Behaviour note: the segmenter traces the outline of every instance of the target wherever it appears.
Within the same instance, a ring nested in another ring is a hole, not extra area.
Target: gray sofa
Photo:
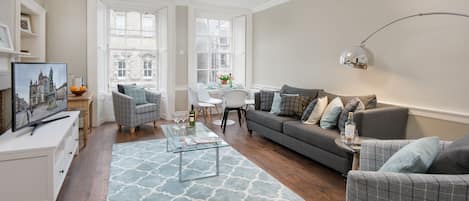
[[[334,142],[335,138],[339,137],[340,133],[338,129],[323,129],[316,125],[308,125],[302,124],[300,120],[290,117],[277,116],[266,111],[260,111],[260,93],[255,93],[255,110],[248,110],[246,117],[248,130],[251,134],[253,130],[258,134],[297,152],[335,170],[345,175],[351,169],[352,161],[352,155],[341,149]],[[408,113],[408,109],[404,108],[380,104],[378,104],[376,108],[354,113],[354,117],[360,136],[371,137],[381,139],[401,139],[405,138],[405,131],[407,123]],[[315,98],[324,90],[310,89],[301,89],[284,86],[281,91],[283,93],[291,93],[309,95]]]
[[[378,200],[382,201],[395,200],[458,200],[465,201],[469,200],[469,175],[423,174],[411,174],[380,172],[376,172],[389,158],[401,148],[413,141],[407,140],[385,140],[381,141],[368,141],[363,144],[360,159],[360,171],[349,171],[347,179],[347,186],[346,201]],[[440,144],[442,151],[452,142],[442,141]]]

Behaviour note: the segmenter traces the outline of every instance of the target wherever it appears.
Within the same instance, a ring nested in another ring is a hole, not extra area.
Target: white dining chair
[[[225,133],[227,121],[228,121],[229,112],[234,110],[237,111],[238,115],[238,120],[241,127],[242,117],[241,119],[242,113],[246,114],[246,110],[244,109],[246,97],[248,96],[248,92],[244,90],[227,90],[226,92],[225,90],[223,104],[224,109],[221,127],[223,128],[223,133]]]
[[[222,104],[224,100],[220,99],[211,97],[205,85],[201,83],[200,82],[197,86],[197,90],[199,101],[199,102],[211,104],[215,105],[215,110],[216,108],[217,113],[219,113],[218,108],[218,106]]]
[[[203,102],[199,100],[199,98],[198,91],[193,89],[194,88],[189,88],[188,90],[188,94],[189,104],[193,106],[196,111],[198,111],[198,113],[202,112],[203,117],[204,115],[204,120],[206,124],[207,122],[207,118],[208,116],[211,121],[212,119],[212,113],[211,109],[216,107],[214,104]]]

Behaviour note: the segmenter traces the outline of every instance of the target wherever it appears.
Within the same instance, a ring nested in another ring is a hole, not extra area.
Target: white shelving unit
[[[16,0],[17,4],[16,21],[15,33],[16,33],[16,45],[17,49],[16,52],[19,52],[17,61],[28,62],[45,62],[46,58],[46,10],[42,7],[34,0]],[[21,14],[25,14],[30,16],[31,20],[31,32],[22,30],[20,27]],[[21,50],[27,50],[28,53],[21,52]]]

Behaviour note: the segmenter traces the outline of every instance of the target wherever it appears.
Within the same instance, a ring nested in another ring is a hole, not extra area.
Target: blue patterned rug
[[[113,146],[107,201],[220,201],[295,201],[303,199],[232,148],[228,147],[220,149],[220,176],[204,179],[181,183],[178,180],[178,169],[179,155],[166,152],[166,143],[165,139],[117,144]],[[184,153],[183,160],[184,167],[183,176],[191,178],[197,175],[215,173],[215,149]]]

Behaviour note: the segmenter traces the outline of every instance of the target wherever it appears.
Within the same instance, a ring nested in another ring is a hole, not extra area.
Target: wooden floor
[[[234,148],[242,154],[306,200],[316,200],[320,201],[339,200],[345,200],[345,185],[344,178],[338,173],[264,138],[254,133],[251,137],[248,133],[244,122],[241,128],[239,124],[228,126],[225,135],[221,134],[221,128],[210,123],[209,127],[219,134]],[[161,138],[165,138],[159,127],[154,129],[151,124],[145,125],[137,129],[136,136],[129,136],[128,130],[118,131],[116,124],[110,123],[94,129],[89,139],[88,144],[74,160],[58,198],[58,201],[105,201],[107,193],[107,185],[109,174],[109,167],[111,159],[112,145],[118,143],[152,139]],[[166,124],[172,122],[164,121],[160,121],[159,124]],[[232,119],[238,119],[233,116]]]

